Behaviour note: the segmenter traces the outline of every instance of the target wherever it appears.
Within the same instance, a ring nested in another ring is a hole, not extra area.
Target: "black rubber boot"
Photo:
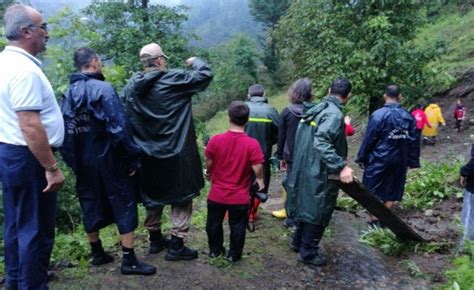
[[[189,260],[196,259],[198,256],[198,252],[185,246],[184,245],[183,239],[175,236],[172,236],[170,242],[167,253],[165,257],[165,260],[170,261]]]
[[[127,248],[122,246],[123,258],[121,268],[121,273],[125,275],[151,275],[156,273],[156,267],[153,266],[140,261],[137,259],[133,248]]]
[[[220,251],[216,252],[209,252],[208,256],[211,258],[215,258],[226,254],[226,250],[223,246]]]
[[[170,240],[171,239],[164,238],[162,235],[161,231],[154,231],[149,233],[150,235],[150,241],[149,254],[156,254],[160,252],[169,246]]]
[[[109,263],[114,261],[114,258],[110,255],[106,253],[105,252],[102,246],[101,240],[96,241],[98,242],[90,242],[91,248],[91,254],[92,258],[91,263],[92,265],[97,266]]]
[[[318,252],[314,257],[308,260],[304,260],[300,257],[298,257],[298,261],[304,264],[309,265],[319,266],[323,266],[327,264],[327,259],[325,256]]]

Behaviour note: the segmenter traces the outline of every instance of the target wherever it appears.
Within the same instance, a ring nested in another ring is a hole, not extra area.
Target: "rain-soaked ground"
[[[193,227],[187,244],[199,249],[200,255],[197,260],[182,262],[169,262],[164,260],[164,253],[153,255],[146,254],[146,236],[140,234],[137,249],[138,255],[158,267],[158,273],[150,277],[122,276],[118,271],[120,258],[116,252],[116,262],[102,267],[93,267],[82,270],[58,270],[56,280],[50,284],[52,289],[181,289],[198,288],[202,289],[259,288],[281,288],[356,289],[427,289],[433,283],[429,280],[412,278],[407,270],[400,262],[408,257],[395,258],[386,256],[377,250],[358,241],[360,232],[366,228],[365,217],[361,217],[345,212],[336,211],[329,229],[324,237],[321,250],[329,259],[328,265],[320,268],[306,266],[297,262],[297,255],[288,248],[289,230],[282,226],[282,222],[271,217],[271,210],[278,208],[281,202],[279,185],[284,173],[277,173],[272,183],[273,189],[270,194],[270,199],[261,212],[256,231],[248,234],[243,259],[232,265],[220,258],[212,260],[207,257],[207,239],[202,223]],[[196,204],[197,210],[203,205],[202,201]]]

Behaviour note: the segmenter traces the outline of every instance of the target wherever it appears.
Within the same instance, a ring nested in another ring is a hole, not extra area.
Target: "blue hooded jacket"
[[[117,163],[124,167],[124,170],[132,171],[139,167],[140,148],[133,141],[130,128],[121,103],[112,86],[106,82],[102,74],[82,73],[71,74],[69,89],[65,92],[61,106],[65,124],[65,139],[60,151],[66,163],[77,173],[78,166],[103,157],[112,151],[117,159]]]
[[[384,201],[401,200],[404,189],[407,169],[420,167],[419,158],[419,144],[416,133],[416,121],[412,115],[405,110],[397,103],[387,103],[381,108],[374,112],[370,118],[364,140],[359,150],[356,162],[365,167],[363,183],[370,191]]]

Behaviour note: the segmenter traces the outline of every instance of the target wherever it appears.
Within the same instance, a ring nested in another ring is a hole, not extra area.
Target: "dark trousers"
[[[42,191],[46,186],[45,172],[37,160],[26,146],[17,146],[0,143],[0,169],[3,187],[4,219],[4,249],[6,272],[6,285],[20,289],[47,289],[47,272],[54,241],[54,236],[56,205],[56,193],[43,193]]]
[[[223,221],[226,211],[228,211],[229,224],[230,230],[230,243],[229,256],[237,258],[241,257],[245,241],[246,232],[246,228],[248,221],[248,215],[249,205],[229,205],[217,203],[208,200],[208,212],[206,224],[206,230],[208,237],[208,244],[211,253],[220,253],[223,247]]]
[[[319,243],[323,235],[325,228],[324,226],[316,225],[308,223],[302,222],[298,222],[296,231],[294,233],[292,239],[292,244],[296,247],[300,249],[300,255],[303,260],[309,260],[315,257],[318,252],[319,248]]]

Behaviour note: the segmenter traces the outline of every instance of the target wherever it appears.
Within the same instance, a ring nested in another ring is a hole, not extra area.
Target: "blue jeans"
[[[468,239],[474,241],[474,194],[466,190],[464,190],[464,196],[462,209],[461,216],[461,221],[464,226],[464,239]]]
[[[0,143],[0,169],[3,187],[4,219],[4,248],[6,275],[6,285],[20,289],[48,289],[47,282],[47,272],[54,241],[56,206],[56,193],[42,193],[47,184],[44,169],[26,146],[18,146]]]

